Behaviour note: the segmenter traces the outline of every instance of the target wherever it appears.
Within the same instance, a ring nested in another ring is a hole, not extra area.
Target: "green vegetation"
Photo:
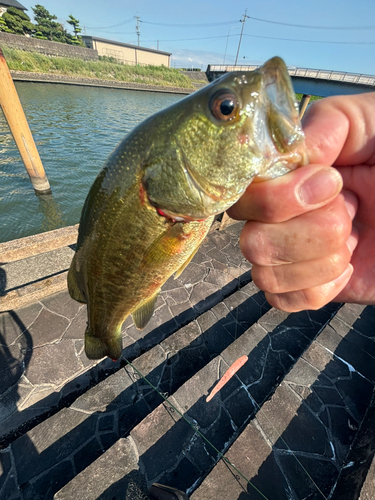
[[[311,95],[310,102],[313,101],[319,100],[323,98],[322,97],[313,95]],[[303,94],[296,93],[297,102],[298,100],[299,102],[302,98]]]
[[[46,8],[38,4],[31,8],[34,14],[35,24],[35,37],[37,38],[69,44],[74,44],[83,45],[81,41],[77,37],[77,33],[75,32],[74,36],[68,33],[64,27],[60,23],[56,22],[57,18],[56,16],[51,14]],[[72,16],[68,16],[73,19],[68,20],[68,24],[72,24],[73,20],[78,29],[79,21]]]
[[[10,6],[0,19],[0,31],[21,35],[28,35],[35,38],[53,41],[70,44],[84,46],[79,34],[82,30],[79,26],[79,21],[70,14],[67,23],[73,26],[74,35],[69,34],[62,24],[56,21],[57,17],[49,12],[46,8],[38,4],[31,8],[34,14],[35,24],[33,24],[27,14],[21,10]]]
[[[191,88],[192,84],[189,78],[184,75],[177,69],[167,68],[163,66],[134,66],[121,64],[110,58],[104,57],[100,60],[96,62],[84,61],[79,59],[67,58],[49,57],[41,54],[14,49],[4,46],[3,51],[10,70],[58,74],[79,77],[95,78],[135,83],[140,83],[164,86],[171,86],[185,88]]]
[[[29,35],[33,33],[35,27],[31,21],[28,15],[21,10],[14,7],[8,7],[7,10],[0,19],[0,31],[22,35]]]
[[[67,23],[73,26],[73,29],[75,37],[78,37],[79,33],[81,33],[82,29],[79,26],[79,20],[78,20],[71,15],[69,15],[69,20],[68,18]]]

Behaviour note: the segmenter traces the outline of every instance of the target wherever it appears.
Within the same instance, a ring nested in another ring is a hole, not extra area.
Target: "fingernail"
[[[344,272],[337,278],[332,282],[337,286],[341,284],[350,278],[352,274],[354,269],[352,265],[353,264],[348,264],[348,265]]]
[[[342,187],[342,180],[341,176],[337,170],[331,167],[323,168],[305,180],[302,185],[299,186],[298,194],[302,202],[307,205],[317,205],[332,198],[339,193]]]
[[[358,243],[358,232],[353,226],[352,232],[347,241],[346,244],[351,254],[353,254],[354,251]]]
[[[349,215],[352,220],[353,220],[355,216],[358,209],[358,200],[356,196],[353,192],[347,190],[343,190],[342,193],[344,196],[345,205],[347,209]]]

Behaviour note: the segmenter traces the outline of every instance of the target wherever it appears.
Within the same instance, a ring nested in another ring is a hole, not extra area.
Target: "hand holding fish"
[[[232,218],[248,220],[241,234],[240,245],[245,256],[253,264],[252,275],[255,283],[266,292],[267,299],[274,307],[291,312],[307,309],[318,309],[331,300],[375,305],[375,93],[358,95],[327,98],[313,104],[306,114],[304,128],[310,164],[279,178],[266,182],[251,184],[241,198],[228,212]]]

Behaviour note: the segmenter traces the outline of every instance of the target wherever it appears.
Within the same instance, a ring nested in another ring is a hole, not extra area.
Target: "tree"
[[[69,20],[68,18],[67,23],[73,26],[74,36],[72,36],[72,43],[76,45],[80,45],[82,46],[84,45],[80,36],[79,35],[82,31],[82,30],[79,26],[79,20],[75,18],[71,15],[69,15]]]
[[[37,4],[35,8],[31,7],[34,13],[34,17],[36,24],[36,32],[35,36],[38,38],[47,39],[51,41],[55,41],[63,43],[73,44],[72,37],[64,28],[61,23],[56,22],[57,18],[56,16],[51,14],[46,8],[39,4]]]
[[[69,15],[69,20],[68,18],[67,23],[73,26],[73,29],[75,37],[78,37],[79,33],[83,32],[82,31],[82,30],[79,26],[79,20],[78,20],[71,15]]]
[[[35,31],[35,27],[31,21],[28,15],[21,10],[14,7],[8,7],[7,10],[0,19],[0,30],[5,32],[17,34],[22,35],[31,34]]]

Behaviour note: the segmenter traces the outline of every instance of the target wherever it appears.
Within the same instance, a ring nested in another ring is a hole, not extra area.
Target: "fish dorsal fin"
[[[182,265],[179,269],[175,272],[174,279],[178,278],[188,265],[191,261],[197,252],[199,248],[199,244],[194,250],[192,253]]]
[[[135,325],[138,329],[142,330],[146,326],[150,319],[151,319],[160,289],[145,301],[143,301],[141,305],[136,308],[132,313],[132,317]]]

